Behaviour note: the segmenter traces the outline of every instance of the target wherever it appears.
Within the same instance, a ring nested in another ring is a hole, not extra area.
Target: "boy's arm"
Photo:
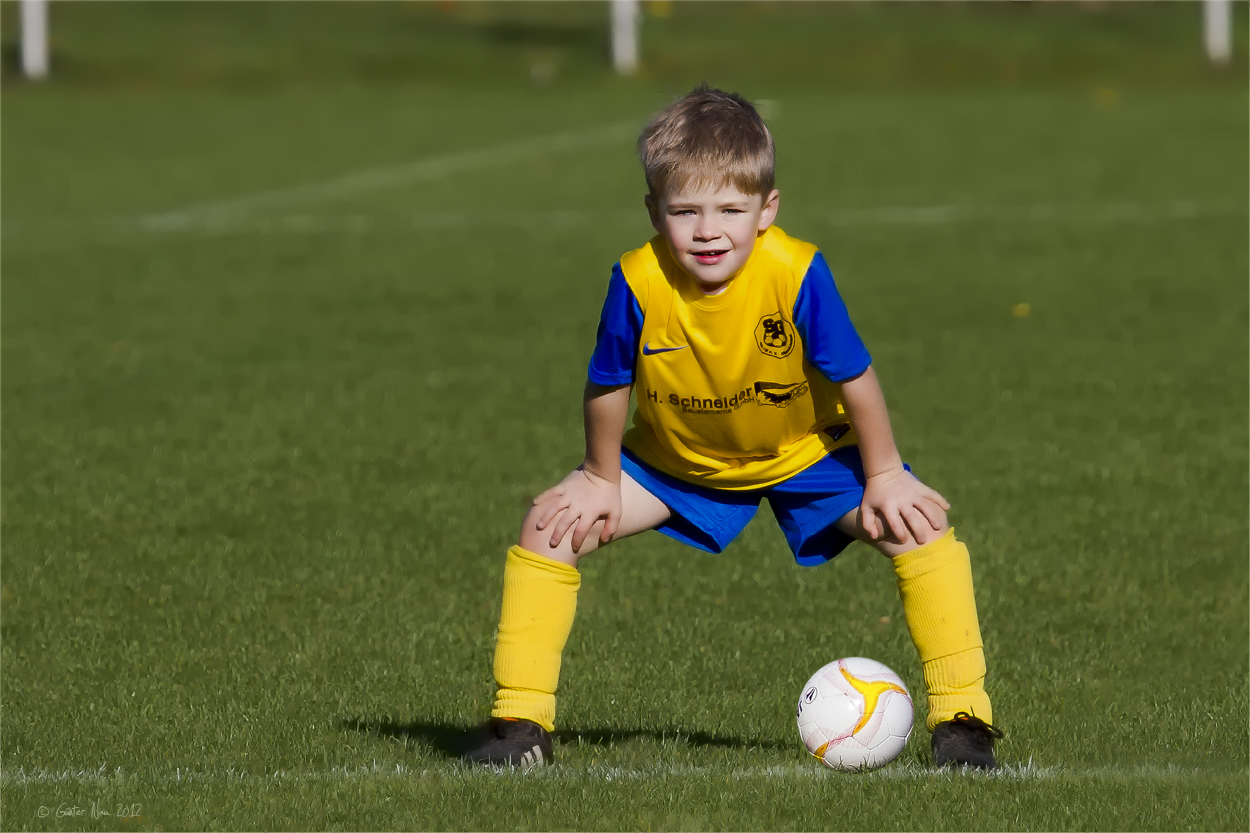
[[[874,368],[870,367],[854,378],[842,382],[842,397],[852,424],[859,438],[859,448],[865,474],[870,479],[875,476],[903,471],[903,464],[895,443],[884,398]]]
[[[620,458],[621,441],[628,414],[631,385],[603,386],[588,381],[584,394],[584,415],[586,451],[583,463],[559,484],[539,495],[534,501],[535,505],[547,504],[536,525],[540,531],[558,517],[552,532],[551,545],[555,548],[572,527],[573,531],[572,545],[574,552],[579,551],[593,524],[603,517],[605,523],[600,537],[602,542],[609,542],[616,531],[621,517],[620,481],[621,477]]]
[[[588,382],[585,389],[583,402],[586,448],[583,470],[592,475],[619,484],[621,443],[628,415],[631,385],[607,387]]]
[[[874,370],[870,365],[863,373],[842,382],[842,397],[849,419],[859,439],[859,448],[866,478],[865,491],[861,511],[863,528],[876,540],[885,537],[887,529],[900,543],[912,536],[920,544],[926,543],[934,530],[942,529],[942,515],[934,509],[949,510],[951,506],[941,495],[921,482],[905,470],[895,443],[884,398]]]
[[[824,256],[817,252],[810,262],[795,301],[792,318],[804,342],[805,357],[829,379],[842,386],[842,397],[851,423],[857,434],[866,480],[861,512],[862,527],[875,541],[892,535],[899,544],[914,536],[917,543],[926,544],[934,531],[944,529],[943,510],[950,508],[945,499],[906,471],[896,448],[885,402],[868,352],[853,325]]]

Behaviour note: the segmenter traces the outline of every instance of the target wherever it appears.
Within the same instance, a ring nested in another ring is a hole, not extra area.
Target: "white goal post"
[[[639,33],[641,18],[639,0],[611,0],[611,35],[613,64],[618,74],[627,75],[632,74],[637,70],[639,63]]]
[[[1230,61],[1232,50],[1232,0],[1204,0],[1204,40],[1207,56],[1213,63],[1226,64]]]
[[[21,29],[21,59],[23,75],[31,79],[40,79],[47,76],[49,69],[48,27],[48,0],[21,0],[20,7]]]

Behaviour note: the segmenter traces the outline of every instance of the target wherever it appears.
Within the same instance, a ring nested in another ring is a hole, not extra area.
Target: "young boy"
[[[644,201],[658,236],[623,256],[612,272],[584,396],[586,450],[583,465],[534,500],[505,564],[503,602],[493,669],[498,688],[491,720],[477,731],[466,760],[486,764],[522,766],[551,762],[556,693],[561,654],[571,629],[580,579],[578,559],[613,541],[653,529],[708,552],[720,553],[749,522],[763,497],[768,499],[799,565],[823,564],[858,538],[892,559],[907,624],[922,661],[935,763],[995,768],[993,726],[968,552],[946,521],[947,500],[913,476],[896,449],[881,388],[823,257],[815,246],[787,236],[773,224],[778,208],[772,137],[754,108],[742,97],[703,86],[664,109],[643,131],[638,145],[649,191]],[[631,389],[638,391],[634,425],[625,432]]]

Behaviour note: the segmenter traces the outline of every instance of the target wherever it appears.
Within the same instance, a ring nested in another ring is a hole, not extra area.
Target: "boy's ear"
[[[660,216],[658,203],[649,192],[644,198],[644,203],[647,209],[650,221],[657,233],[663,233],[663,229]]]
[[[758,231],[766,231],[773,223],[776,217],[779,205],[779,191],[774,189],[764,198],[763,207],[758,226]]]

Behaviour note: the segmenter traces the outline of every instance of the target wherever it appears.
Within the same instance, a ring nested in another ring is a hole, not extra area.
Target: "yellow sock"
[[[504,573],[503,600],[494,663],[494,676],[498,687],[492,717],[529,719],[550,731],[554,729],[555,697],[563,649],[570,633],[575,613],[577,592],[580,586],[580,573],[573,567],[514,546],[508,550]]]
[[[965,545],[957,541],[952,528],[941,538],[893,559],[904,614],[912,638],[922,661],[929,708],[927,727],[931,730],[939,723],[953,718],[956,712],[964,711],[992,724],[991,704],[983,686],[986,670],[982,641],[976,610],[969,553]]]

